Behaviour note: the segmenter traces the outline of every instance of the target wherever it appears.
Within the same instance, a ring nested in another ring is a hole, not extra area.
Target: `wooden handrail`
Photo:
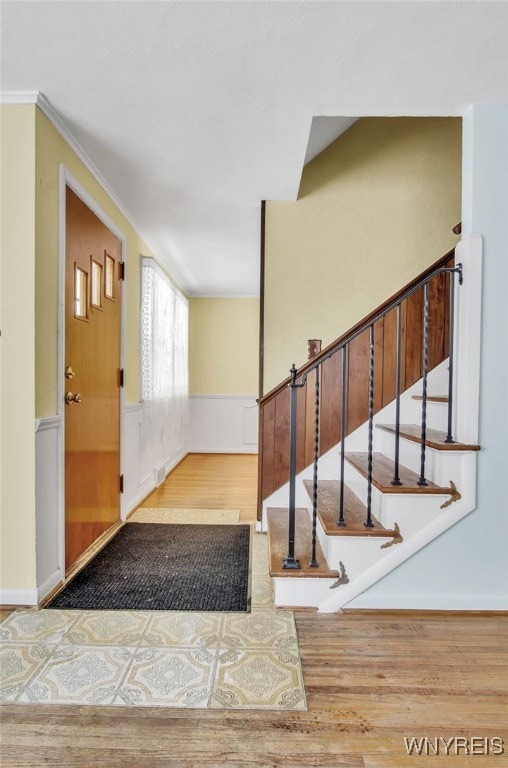
[[[309,360],[297,370],[297,378],[314,368],[341,347],[348,338],[357,334],[363,327],[368,325],[380,315],[389,309],[391,305],[395,303],[420,283],[431,275],[436,270],[445,265],[448,260],[454,255],[455,248],[453,248],[393,295],[322,350],[319,354]],[[290,382],[289,376],[257,401],[261,407],[286,388]]]

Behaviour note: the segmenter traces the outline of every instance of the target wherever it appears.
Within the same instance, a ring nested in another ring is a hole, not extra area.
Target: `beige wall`
[[[249,298],[191,298],[189,305],[189,344],[190,394],[256,395],[258,391],[259,303],[259,299]]]
[[[461,218],[461,120],[457,118],[366,118],[359,121],[304,169],[299,197],[296,202],[268,202],[266,208],[266,247],[264,392],[268,391],[285,378],[292,363],[302,364],[307,358],[307,338],[322,338],[324,346],[331,342],[453,246],[457,239],[450,230]]]
[[[0,320],[1,324],[0,359],[0,478],[1,586],[5,589],[31,590],[35,587],[36,573],[35,528],[35,460],[34,421],[35,417],[34,330],[35,164],[35,106],[1,105],[0,110],[1,195],[0,210],[1,256]]]

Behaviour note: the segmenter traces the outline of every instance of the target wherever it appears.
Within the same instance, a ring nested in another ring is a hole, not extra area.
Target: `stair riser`
[[[446,432],[448,425],[448,404],[434,401],[427,401],[426,420],[428,426]],[[416,404],[415,413],[412,422],[407,422],[410,423],[421,424],[422,416],[422,401],[414,401]]]
[[[354,577],[363,570],[371,565],[384,555],[386,551],[380,549],[383,543],[391,541],[393,537],[361,537],[331,536],[326,534],[318,516],[316,525],[317,538],[325,555],[328,566],[333,569],[338,570],[338,565],[341,560],[345,565],[350,578]],[[312,520],[312,511],[309,506],[309,515]]]
[[[350,579],[354,579],[366,569],[387,555],[389,548],[381,549],[381,545],[391,541],[391,538],[377,537],[329,537],[329,552],[327,560],[331,567],[338,569],[339,562],[343,562],[347,574]]]
[[[461,478],[463,452],[453,451],[440,451],[427,446],[425,453],[425,477],[437,485],[449,486],[451,479],[457,484]],[[401,465],[411,469],[419,475],[421,466],[421,444],[401,437],[399,443],[399,459]],[[382,430],[377,430],[379,434],[378,439],[379,451],[388,456],[394,456],[395,446],[395,434]]]
[[[397,523],[405,540],[418,533],[430,523],[439,518],[442,514],[441,505],[449,500],[450,496],[438,495],[401,495],[385,496],[383,500],[378,518],[384,527],[392,527]]]
[[[449,495],[389,495],[376,493],[376,511],[375,516],[384,527],[393,529],[397,523],[401,531],[402,536],[406,539],[416,534],[442,514],[441,505],[450,499]],[[381,550],[381,545],[392,540],[392,537],[343,537],[327,536],[322,527],[318,517],[317,526],[317,536],[330,568],[337,568],[338,561],[342,560],[346,564],[342,554],[347,551],[354,553],[355,562],[352,569],[355,575],[376,561],[386,553],[389,548]],[[348,555],[348,562],[352,563],[352,556]],[[359,571],[358,565],[361,559],[362,564]]]
[[[281,608],[290,607],[316,607],[329,598],[333,590],[330,589],[335,580],[324,578],[315,578],[287,577],[285,578],[273,578],[273,587],[274,605]]]

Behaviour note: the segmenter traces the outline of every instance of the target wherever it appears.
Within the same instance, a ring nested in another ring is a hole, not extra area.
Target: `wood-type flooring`
[[[480,768],[506,768],[508,764],[508,615],[410,612],[357,612],[323,615],[310,611],[296,611],[296,621],[308,702],[307,712],[270,712],[78,706],[6,705],[1,710],[1,768],[61,768],[280,768],[392,768],[476,765]],[[240,457],[189,457],[177,469],[181,479],[178,491],[171,478],[146,502],[147,506],[216,507],[241,508],[244,521],[255,519],[255,457],[248,457],[237,474],[233,468]],[[450,754],[429,755],[407,755],[404,738],[463,738],[471,745],[471,737],[504,738],[504,755],[466,754],[463,747],[455,756],[455,742],[450,742]],[[221,465],[222,489],[212,479]],[[216,486],[212,496],[204,497],[204,489]],[[199,481],[198,466],[204,473]]]

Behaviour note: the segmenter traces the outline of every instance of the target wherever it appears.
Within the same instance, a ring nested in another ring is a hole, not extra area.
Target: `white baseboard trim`
[[[210,447],[205,445],[201,446],[192,445],[189,449],[189,453],[199,453],[222,454],[257,454],[258,450],[257,446],[249,446],[245,445],[239,446],[237,445],[223,446],[219,448]]]
[[[154,479],[150,484],[142,488],[138,494],[133,498],[129,502],[129,506],[122,510],[121,516],[121,520],[124,522],[133,511],[145,500],[147,496],[151,494],[156,488]]]
[[[27,590],[19,589],[0,589],[0,605],[5,606],[36,606],[38,603],[38,590],[36,589]]]
[[[166,460],[165,464],[165,468],[166,476],[188,455],[188,451],[184,450],[174,458],[171,460]]]
[[[418,610],[480,611],[503,611],[508,610],[508,595],[482,594],[445,593],[438,595],[434,594],[404,595],[360,595],[345,606],[342,610],[355,609]]]
[[[138,492],[135,496],[130,498],[126,506],[122,511],[121,519],[125,521],[130,514],[156,489],[156,484],[153,472],[146,475],[140,484]],[[173,459],[169,459],[164,463],[166,476],[188,455],[188,451],[184,450]]]

